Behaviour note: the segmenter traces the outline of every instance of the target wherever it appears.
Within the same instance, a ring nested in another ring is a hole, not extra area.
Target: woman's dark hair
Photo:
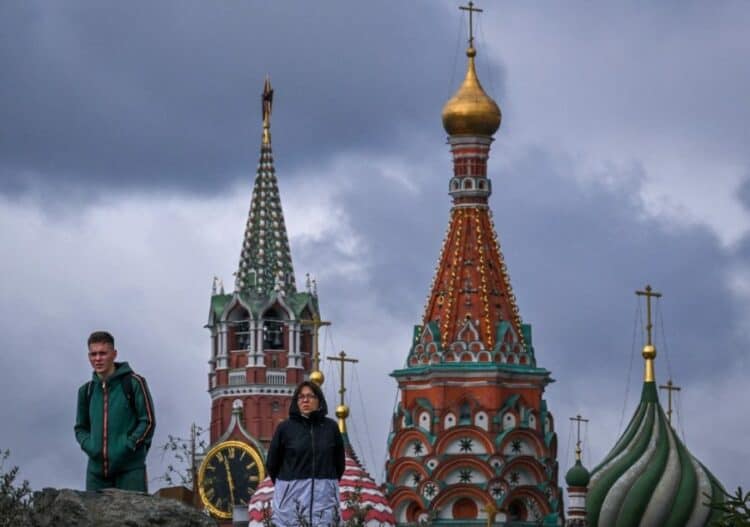
[[[324,401],[324,396],[322,391],[320,387],[316,384],[307,380],[300,383],[295,390],[293,394],[293,401],[297,401],[302,388],[307,387],[311,390],[322,404]]]

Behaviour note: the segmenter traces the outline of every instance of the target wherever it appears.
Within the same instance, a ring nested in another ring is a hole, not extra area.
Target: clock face
[[[254,447],[243,442],[237,441],[225,441],[214,446],[206,455],[199,469],[198,480],[199,493],[204,506],[215,516],[221,519],[232,519],[234,505],[241,505],[246,506],[258,485],[266,477],[262,458]]]

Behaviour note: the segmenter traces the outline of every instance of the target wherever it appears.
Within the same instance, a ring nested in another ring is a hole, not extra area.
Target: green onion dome
[[[565,477],[566,482],[569,487],[586,487],[590,480],[590,476],[589,472],[582,464],[580,459],[578,459],[573,467],[569,469]]]
[[[649,526],[672,527],[701,527],[709,525],[720,515],[705,503],[722,501],[723,488],[713,475],[690,453],[674,432],[658,400],[656,384],[647,380],[644,384],[640,404],[625,431],[612,450],[592,472],[586,501],[587,519],[591,527],[626,527]]]

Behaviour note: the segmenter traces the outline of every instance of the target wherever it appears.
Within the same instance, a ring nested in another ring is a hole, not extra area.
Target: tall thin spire
[[[253,188],[252,197],[235,284],[236,291],[254,292],[261,294],[269,294],[274,291],[284,294],[296,292],[296,287],[289,243],[274,166],[271,142],[270,123],[273,99],[273,90],[271,86],[270,79],[266,76],[262,98],[262,124],[263,128],[260,157]]]
[[[492,192],[492,183],[488,177],[487,168],[492,137],[500,126],[501,113],[497,104],[483,89],[476,74],[474,60],[473,14],[483,12],[470,3],[460,8],[469,12],[469,47],[467,51],[467,72],[463,83],[443,107],[442,118],[453,156],[453,176],[449,183],[449,193],[453,200],[450,221],[425,309],[423,326],[435,321],[438,326],[441,341],[448,344],[456,340],[459,332],[469,324],[479,332],[477,340],[481,340],[487,349],[493,349],[500,339],[508,338],[511,349],[517,341],[523,349],[526,343],[521,319],[487,201]],[[513,335],[505,335],[509,326]],[[527,364],[532,365],[533,357],[529,357]]]

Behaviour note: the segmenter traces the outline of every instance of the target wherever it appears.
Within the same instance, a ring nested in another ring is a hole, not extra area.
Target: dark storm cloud
[[[94,191],[117,187],[149,189],[164,187],[201,191],[219,190],[239,174],[254,170],[260,133],[260,92],[265,74],[270,73],[275,90],[273,126],[275,142],[287,165],[294,167],[341,149],[360,148],[373,151],[392,146],[409,132],[410,123],[423,120],[451,91],[445,57],[454,55],[455,26],[436,16],[437,5],[394,2],[375,3],[328,2],[328,4],[260,2],[228,3],[205,2],[115,3],[66,2],[62,4],[7,2],[0,6],[2,25],[0,104],[3,139],[0,143],[0,192],[15,193],[41,186],[90,185]]]

